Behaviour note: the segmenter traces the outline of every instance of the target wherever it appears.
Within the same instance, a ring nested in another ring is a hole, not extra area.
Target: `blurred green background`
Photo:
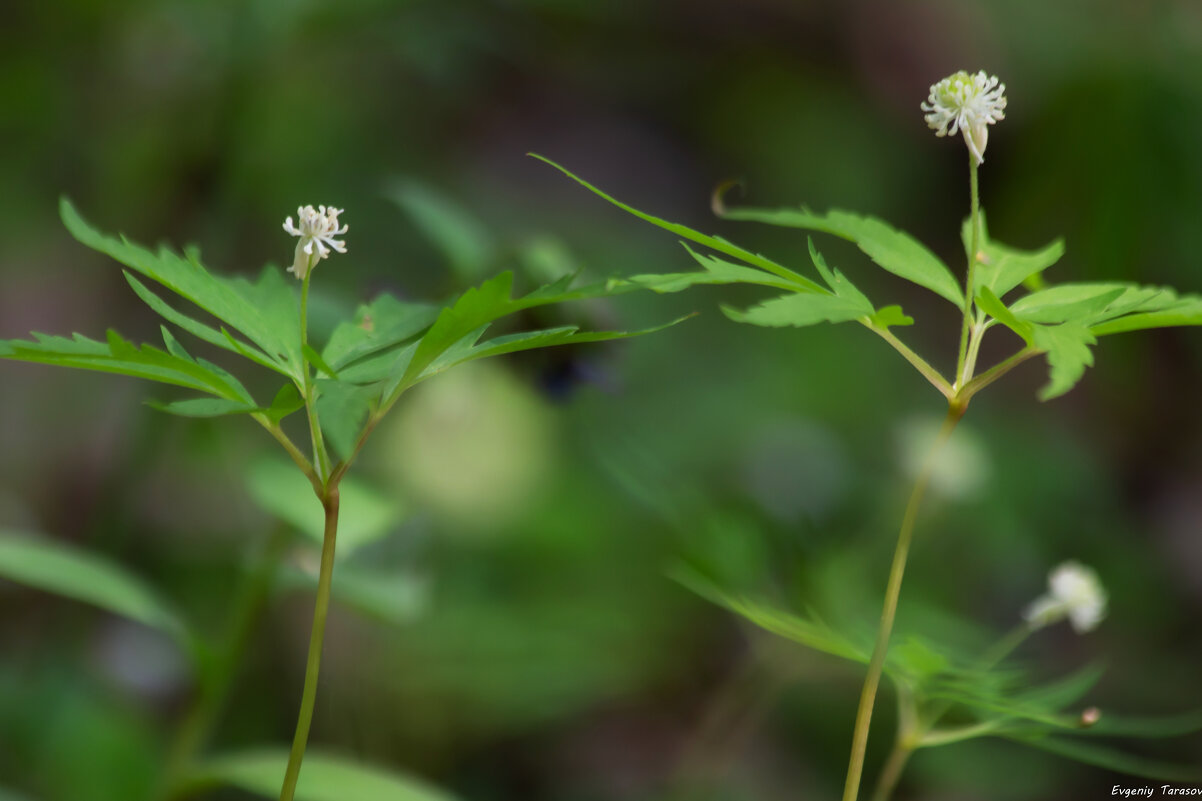
[[[343,206],[349,251],[317,272],[315,315],[383,290],[435,300],[506,267],[568,254],[592,276],[692,269],[672,236],[627,217],[524,153],[541,152],[630,203],[807,268],[804,234],[713,220],[708,195],[720,180],[742,178],[747,203],[855,208],[912,231],[957,268],[967,196],[963,144],[934,138],[917,109],[932,82],[960,68],[996,72],[1008,86],[1007,119],[994,128],[980,180],[993,236],[1025,248],[1065,235],[1069,253],[1048,280],[1132,280],[1202,290],[1202,6],[1193,1],[1037,0],[587,2],[583,0],[140,1],[9,4],[0,33],[0,337],[37,331],[154,337],[158,326],[109,261],[72,241],[57,221],[57,196],[68,194],[92,222],[144,242],[199,243],[210,269],[245,273],[292,258],[281,220],[302,203]],[[716,305],[756,297],[716,288],[663,297],[637,295],[564,313],[610,325],[644,326],[696,309],[701,316],[653,337],[484,363],[423,384],[368,447],[358,476],[403,513],[384,538],[347,558],[346,571],[371,568],[370,601],[335,608],[312,743],[423,777],[471,801],[650,801],[689,786],[741,801],[838,797],[862,669],[755,633],[667,577],[678,560],[707,564],[737,586],[797,608],[838,596],[873,621],[907,487],[906,455],[942,415],[941,398],[878,340],[851,326],[769,331],[726,321]],[[1202,616],[1202,330],[1184,328],[1104,338],[1088,377],[1064,399],[1038,404],[1043,362],[1028,364],[975,401],[921,525],[902,602],[1005,632],[1064,558],[1094,565],[1111,593],[1111,615],[1098,632],[1079,638],[1063,625],[1036,635],[1024,652],[1044,678],[1102,658],[1109,671],[1088,700],[1106,710],[1165,713],[1201,706]],[[140,404],[159,390],[119,378],[7,363],[0,366],[0,527],[59,537],[133,567],[215,636],[226,628],[232,597],[278,525],[247,493],[248,467],[275,447],[248,421],[171,419]],[[0,581],[0,786],[45,801],[139,800],[147,793],[194,687],[181,655],[154,634],[94,610]],[[312,596],[282,578],[252,632],[210,751],[287,742],[298,702]],[[899,799],[1094,798],[1131,779],[988,739],[916,756]],[[947,306],[873,268],[855,249],[820,238],[825,253],[879,303],[898,302],[920,322],[901,336],[949,370],[959,325]],[[450,260],[394,202],[397,187],[442,194],[480,220],[480,235]],[[1130,748],[1187,764],[1202,763],[1198,736]],[[870,775],[893,734],[887,695],[870,745]],[[287,541],[284,561],[300,576],[316,551],[302,538]],[[1012,347],[999,331],[983,362]]]

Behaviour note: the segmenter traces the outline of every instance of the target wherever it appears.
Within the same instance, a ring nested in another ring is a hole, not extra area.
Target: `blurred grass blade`
[[[745,208],[725,209],[722,214],[723,219],[755,221],[775,225],[825,232],[853,242],[879,266],[885,270],[926,288],[955,304],[962,309],[964,305],[964,294],[955,276],[947,266],[924,245],[907,233],[897,230],[881,220],[835,209],[824,215],[814,214],[804,207],[799,209],[769,209]]]
[[[493,246],[485,227],[464,208],[446,196],[427,185],[416,181],[398,181],[388,194],[409,216],[434,246],[442,252],[452,269],[463,283],[471,283],[479,280],[493,258]]]
[[[619,201],[575,175],[555,162],[538,154],[530,153],[529,155],[552,166],[608,202],[645,221],[692,241],[738,259],[796,284],[796,291],[821,291],[821,287],[811,280],[763,256],[741,248],[722,238],[705,235],[679,224],[672,223],[641,211]]]
[[[49,539],[0,530],[0,577],[28,586],[90,604],[165,632],[186,645],[188,640],[187,628],[171,606],[143,581],[120,566],[100,556]]]
[[[400,774],[310,749],[303,764],[295,794],[296,801],[455,801],[453,796],[422,781]],[[282,749],[243,752],[215,758],[202,764],[194,771],[190,784],[199,786],[228,785],[267,798],[278,798],[288,759],[288,753]]]
[[[1117,749],[1062,737],[1018,737],[1009,739],[1087,764],[1103,768],[1110,771],[1157,780],[1194,783],[1202,781],[1202,768],[1174,764],[1146,758],[1126,753]]]
[[[244,476],[252,498],[267,512],[289,523],[318,544],[323,540],[323,511],[310,483],[291,463],[266,458],[251,464]],[[338,559],[348,558],[357,548],[387,536],[404,518],[404,508],[393,498],[385,496],[349,476],[340,483],[340,515],[338,537]]]

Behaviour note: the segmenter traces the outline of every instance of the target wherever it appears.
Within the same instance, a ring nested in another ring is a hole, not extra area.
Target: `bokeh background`
[[[723,179],[742,178],[747,203],[849,208],[885,217],[960,266],[959,224],[968,207],[963,146],[928,132],[917,107],[933,81],[959,68],[989,70],[1008,85],[1007,119],[992,130],[981,190],[994,236],[1030,248],[1065,235],[1069,252],[1048,279],[1130,279],[1202,290],[1202,6],[1192,0],[593,2],[578,0],[127,1],[8,4],[0,32],[0,337],[39,331],[156,337],[157,325],[109,261],[72,241],[57,219],[57,197],[66,193],[94,223],[144,242],[199,243],[210,268],[243,274],[291,258],[281,219],[305,202],[346,207],[349,253],[323,264],[315,284],[317,317],[379,290],[435,300],[501,269],[571,259],[593,276],[692,269],[673,236],[630,218],[524,154],[540,151],[638,207],[724,236],[806,269],[804,234],[713,219],[708,194]],[[646,325],[697,309],[699,317],[650,338],[483,363],[424,384],[367,449],[358,474],[396,513],[384,537],[356,556],[375,581],[334,610],[312,743],[422,777],[470,801],[621,801],[693,796],[763,801],[838,797],[862,669],[755,632],[669,578],[680,560],[709,565],[742,587],[798,609],[834,597],[874,614],[907,487],[906,465],[942,412],[940,398],[881,342],[852,326],[770,331],[731,323],[716,308],[756,296],[717,288],[664,297],[635,295],[568,312],[609,325]],[[921,525],[902,602],[1002,633],[1067,557],[1094,565],[1111,593],[1111,616],[1096,633],[1077,638],[1065,625],[1038,634],[1022,652],[1045,679],[1100,659],[1108,672],[1088,699],[1106,711],[1170,712],[1202,706],[1202,423],[1202,330],[1185,328],[1105,338],[1084,381],[1064,399],[1038,403],[1043,363],[1028,364],[975,400]],[[274,446],[250,421],[172,419],[141,404],[161,390],[118,377],[0,363],[0,527],[60,538],[131,566],[216,638],[255,559],[277,547],[287,568],[256,618],[209,752],[288,741],[294,720],[312,600],[300,576],[315,552],[254,500],[255,468]],[[180,653],[153,633],[81,605],[0,582],[0,787],[43,801],[145,798],[195,687]],[[1095,798],[1132,779],[988,739],[917,755],[897,795],[909,799]],[[898,302],[920,322],[902,336],[949,370],[959,326],[948,306],[872,267],[857,251],[822,238],[822,249],[879,303]],[[396,201],[396,197],[443,197],[479,222],[452,259]],[[1129,748],[1186,764],[1202,762],[1198,736]],[[893,734],[887,695],[869,753],[871,773]],[[1013,345],[999,332],[986,359]]]

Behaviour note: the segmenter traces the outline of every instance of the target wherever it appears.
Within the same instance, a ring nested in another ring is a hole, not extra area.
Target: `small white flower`
[[[1096,574],[1093,570],[1074,561],[1068,561],[1059,566],[1049,574],[1049,593],[1037,599],[1024,610],[1023,616],[1034,629],[1049,625],[1067,617],[1077,633],[1084,633],[1096,628],[1106,614],[1107,595]]]
[[[931,86],[929,99],[920,105],[928,125],[941,137],[961,131],[972,155],[978,165],[982,163],[988,137],[987,126],[1003,119],[1006,105],[1005,84],[999,84],[998,77],[988,77],[983,70],[972,76],[964,71],[960,71]]]
[[[284,230],[291,235],[301,237],[296,247],[293,264],[287,270],[294,273],[298,279],[304,279],[310,269],[329,255],[331,249],[340,253],[346,253],[345,242],[333,238],[347,232],[349,226],[343,225],[339,229],[338,216],[344,211],[333,207],[320,206],[316,209],[311,205],[297,208],[299,227],[293,225],[292,216],[287,217],[283,225]]]

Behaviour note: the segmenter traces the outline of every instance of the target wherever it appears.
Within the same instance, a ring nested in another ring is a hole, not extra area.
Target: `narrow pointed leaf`
[[[329,365],[339,370],[357,360],[405,342],[429,327],[436,319],[440,310],[437,306],[402,302],[389,294],[382,294],[369,303],[359,307],[353,319],[342,323],[335,329],[321,355]]]
[[[1061,259],[1065,251],[1064,240],[1058,239],[1037,251],[1027,251],[1009,247],[993,240],[989,236],[982,212],[981,230],[983,241],[979,249],[984,255],[984,260],[978,263],[975,273],[976,292],[985,286],[1000,298],[1028,280],[1038,276]],[[966,218],[962,226],[961,234],[966,254],[971,259],[971,218]]]
[[[726,219],[755,221],[775,225],[826,232],[853,242],[879,266],[886,270],[932,291],[961,308],[965,305],[963,291],[951,270],[923,244],[906,233],[895,229],[881,220],[840,210],[832,210],[824,215],[815,214],[804,208],[786,209],[735,208],[726,210],[722,216]]]
[[[746,283],[773,287],[778,289],[797,291],[797,284],[773,275],[762,270],[740,265],[709,255],[697,253],[686,244],[685,249],[705,270],[700,272],[637,275],[625,280],[660,293],[677,292],[695,285]]]
[[[304,407],[304,402],[294,384],[288,383],[281,387],[268,408],[264,411],[269,420],[278,424],[282,419]]]
[[[744,311],[740,311],[724,305],[721,310],[731,319],[740,322],[772,327],[795,326],[808,326],[823,322],[843,322],[872,316],[876,311],[869,305],[828,294],[806,294],[796,293],[765,301]]]
[[[178,416],[203,418],[260,411],[257,407],[239,401],[220,398],[196,398],[169,402],[147,401],[147,405],[157,410]]]
[[[667,221],[641,211],[619,201],[575,175],[560,165],[538,154],[530,153],[529,155],[552,166],[608,202],[641,219],[691,241],[705,246],[797,284],[800,291],[820,291],[820,287],[814,282],[797,273],[758,254],[745,250],[722,238],[702,234],[685,226]]]
[[[1109,283],[1071,283],[1058,285],[1023,296],[1010,305],[1010,310],[1019,318],[1038,323],[1058,323],[1077,321],[1087,324],[1098,318],[1104,318],[1110,304],[1128,292],[1129,285]]]
[[[187,639],[186,627],[173,608],[142,580],[131,574],[123,567],[100,556],[57,541],[0,530],[0,577],[28,586],[83,602],[165,632],[182,641]]]
[[[1202,768],[1174,764],[1133,755],[1114,748],[1060,736],[1048,737],[1011,738],[1018,742],[1087,764],[1092,765],[1116,772],[1157,780],[1184,782],[1202,782]]]

